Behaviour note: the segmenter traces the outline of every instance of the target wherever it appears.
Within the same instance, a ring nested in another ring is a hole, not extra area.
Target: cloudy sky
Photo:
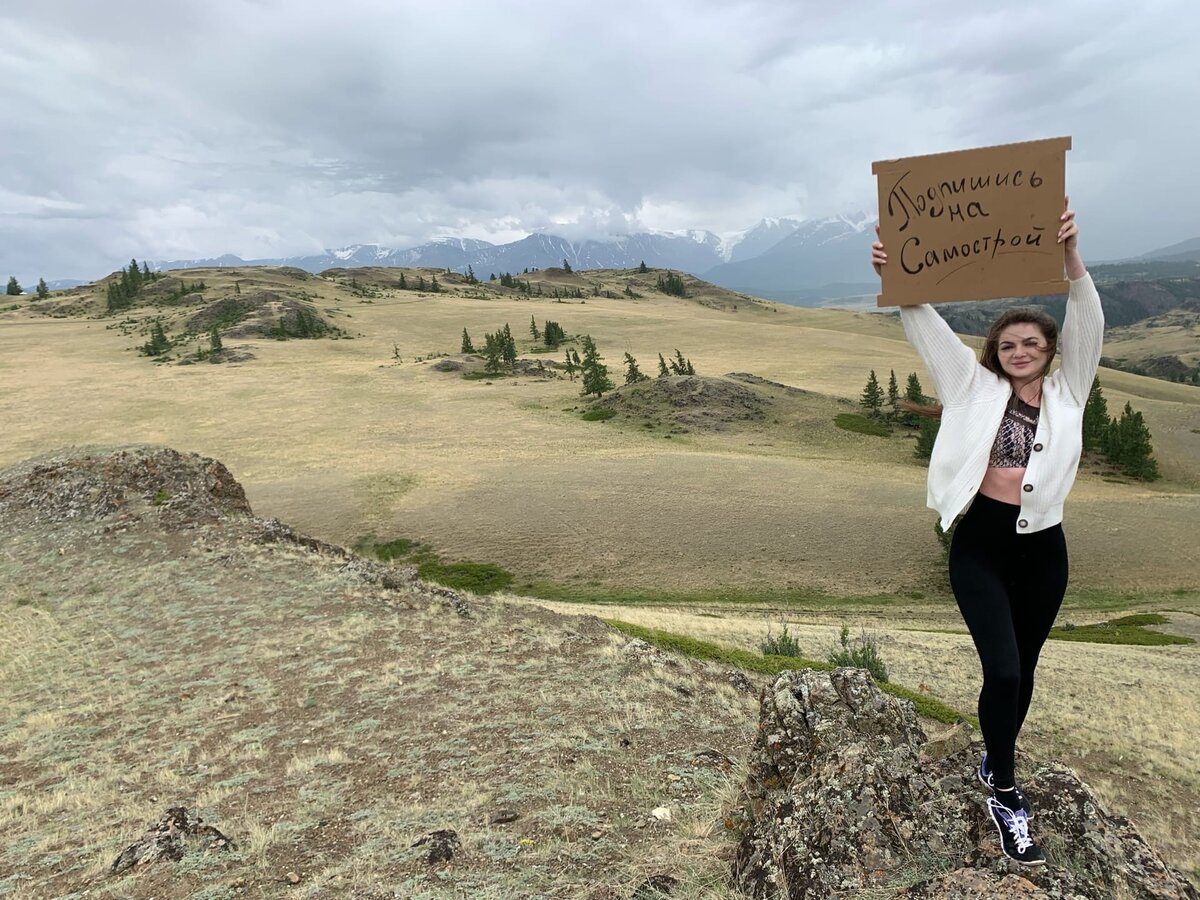
[[[340,0],[181,0],[169,3],[126,0],[5,0],[0,13],[0,277],[94,278],[135,256],[140,259],[285,256],[369,241],[400,249],[446,234],[506,242],[540,229],[579,238],[647,229],[738,231],[769,215],[819,216],[875,207],[871,160],[1071,134],[1067,181],[1083,228],[1082,249],[1093,259],[1135,254],[1200,235],[1200,60],[1200,5],[1190,1],[1028,3],[674,0],[589,2]]]

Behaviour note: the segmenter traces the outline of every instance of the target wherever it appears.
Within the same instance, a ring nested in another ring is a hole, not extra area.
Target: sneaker
[[[999,832],[1002,851],[1007,857],[1023,865],[1044,865],[1046,861],[1045,854],[1029,835],[1028,818],[1022,809],[1012,810],[994,798],[988,798],[989,813]]]
[[[987,760],[987,754],[986,749],[982,754],[978,770],[978,776],[981,783],[996,795],[996,791],[991,770]],[[1015,792],[1015,806],[1009,804],[1010,808],[1020,808],[1031,821],[1034,815],[1030,801],[1017,786]]]

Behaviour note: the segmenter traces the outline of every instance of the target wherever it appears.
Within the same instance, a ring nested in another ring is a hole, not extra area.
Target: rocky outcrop
[[[946,754],[923,752],[928,742],[911,704],[882,693],[863,670],[838,669],[831,672],[785,671],[763,692],[758,733],[751,753],[738,824],[743,834],[733,866],[733,879],[750,896],[760,898],[850,898],[864,894],[917,898],[1064,898],[1200,898],[1182,874],[1166,865],[1142,839],[1128,820],[1108,814],[1088,787],[1064,766],[1023,762],[1023,787],[1035,806],[1033,832],[1050,857],[1049,865],[1029,869],[1008,861],[999,851],[998,837],[985,808],[985,795],[974,775],[978,745]]]
[[[69,449],[0,471],[0,517],[27,517],[35,522],[94,521],[129,523],[151,517],[164,529],[170,530],[252,513],[243,489],[222,462],[209,458],[159,447],[112,450]]]

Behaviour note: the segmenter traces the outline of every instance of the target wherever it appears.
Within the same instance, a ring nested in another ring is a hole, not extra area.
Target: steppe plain
[[[693,283],[689,299],[655,292],[653,274],[535,272],[546,290],[580,287],[585,299],[528,298],[447,276],[440,294],[393,290],[396,270],[360,270],[301,280],[270,270],[189,270],[208,285],[204,296],[298,291],[352,340],[225,340],[256,355],[237,364],[157,365],[135,352],[153,310],[133,310],[127,334],[100,313],[102,287],[57,294],[40,313],[27,299],[0,315],[0,467],[68,445],[159,444],[218,458],[244,486],[256,515],[277,517],[302,532],[346,547],[367,537],[422,540],[446,559],[494,563],[516,575],[511,601],[623,619],[755,650],[769,623],[788,622],[809,656],[822,657],[843,622],[875,631],[895,679],[969,712],[978,683],[973,651],[945,589],[931,511],[924,509],[924,467],[912,458],[912,436],[873,437],[834,428],[835,414],[853,411],[868,370],[927,378],[894,319],[870,314],[791,308]],[[1055,641],[1043,656],[1039,694],[1023,739],[1034,750],[1062,755],[1179,867],[1200,872],[1200,749],[1200,653],[1196,645],[1133,647]],[[1104,369],[1100,376],[1112,413],[1129,401],[1147,416],[1164,479],[1151,485],[1130,482],[1099,466],[1086,464],[1067,506],[1073,584],[1061,619],[1080,625],[1134,611],[1164,612],[1177,633],[1200,635],[1200,389]],[[631,352],[648,375],[678,347],[704,377],[751,372],[768,417],[715,429],[672,427],[667,419],[584,421],[578,380],[528,375],[472,381],[434,368],[443,353],[455,358],[464,326],[476,342],[509,322],[524,358],[559,361],[562,354],[530,355],[529,317],[559,322],[569,335],[592,334],[619,384],[622,353]],[[597,282],[619,299],[589,294]],[[48,315],[54,307],[74,307],[76,315]],[[628,284],[642,297],[621,296]]]

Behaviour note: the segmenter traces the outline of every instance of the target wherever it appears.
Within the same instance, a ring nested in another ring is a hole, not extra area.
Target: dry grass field
[[[0,463],[13,462],[67,444],[157,443],[200,452],[224,460],[245,484],[256,510],[326,539],[348,544],[368,533],[427,541],[448,557],[494,562],[527,580],[667,589],[809,585],[842,595],[926,588],[939,560],[932,513],[924,509],[924,472],[905,437],[877,438],[841,431],[832,425],[837,399],[855,401],[869,370],[921,371],[896,322],[877,316],[755,302],[713,288],[683,300],[654,292],[652,275],[632,276],[641,300],[588,297],[585,302],[523,299],[483,284],[434,295],[378,289],[379,297],[356,297],[335,279],[296,280],[268,270],[197,270],[186,277],[206,279],[206,298],[263,289],[309,296],[354,340],[225,340],[258,356],[241,364],[156,365],[132,350],[145,337],[121,334],[111,318],[48,318],[17,309],[0,315],[0,412],[6,428]],[[720,433],[673,433],[579,420],[578,381],[522,377],[470,382],[415,358],[457,351],[464,326],[481,345],[483,334],[509,323],[526,351],[530,317],[557,320],[569,334],[592,333],[619,383],[622,353],[631,352],[650,373],[677,346],[706,377],[744,371],[820,395],[778,396],[770,420]],[[1200,389],[1105,371],[1110,410],[1132,399],[1152,427],[1164,480],[1151,485],[1109,483],[1101,475],[1082,477],[1068,505],[1074,587],[1118,591],[1154,591],[1196,586],[1200,580],[1190,535],[1200,520]],[[546,276],[547,285],[601,283],[618,295],[631,276],[614,273]],[[373,269],[353,275],[359,283],[386,283],[395,273]],[[134,311],[143,328],[151,311]]]
[[[260,290],[308,299],[351,339],[226,338],[255,357],[236,364],[159,365],[136,353],[152,314],[164,315],[170,334],[196,309],[133,310],[124,334],[116,317],[95,316],[102,289],[80,289],[49,304],[75,303],[83,315],[48,316],[25,301],[0,314],[0,467],[67,445],[163,444],[221,459],[245,487],[254,510],[324,540],[347,546],[367,536],[425,541],[445,559],[494,563],[515,574],[519,593],[593,598],[662,594],[663,607],[557,606],[612,616],[755,650],[769,621],[788,620],[811,656],[820,656],[843,620],[877,630],[895,679],[969,712],[977,689],[974,657],[944,586],[932,512],[924,508],[924,468],[911,457],[912,436],[874,437],[837,429],[832,417],[853,410],[868,371],[924,374],[895,320],[871,314],[793,308],[699,287],[685,300],[654,292],[654,274],[536,272],[545,289],[580,287],[586,299],[532,298],[448,278],[440,295],[393,290],[394,270],[367,270],[332,277],[299,280],[268,269],[188,271],[207,283],[207,300]],[[1061,755],[1142,828],[1171,861],[1195,875],[1200,869],[1196,735],[1200,654],[1196,646],[1135,647],[1053,642],[1044,659],[1039,697],[1025,737],[1032,749]],[[1164,479],[1145,486],[1086,465],[1066,507],[1073,583],[1063,617],[1081,624],[1133,609],[1168,612],[1175,630],[1195,632],[1200,606],[1200,389],[1106,370],[1100,374],[1111,412],[1130,402],[1147,416]],[[563,353],[532,355],[529,317],[594,337],[618,384],[627,350],[649,375],[678,347],[703,377],[749,372],[767,382],[737,382],[760,398],[763,417],[713,429],[669,426],[666,415],[584,422],[579,386],[560,373],[474,380],[433,368],[442,354],[456,356],[464,326],[476,342],[509,322],[524,358],[561,361]],[[6,604],[7,666],[28,686],[47,683],[12,706],[27,747],[56,749],[73,741],[62,712],[36,703],[78,690],[80,672],[55,670],[59,656],[12,652],[52,644],[49,620]],[[401,671],[380,656],[368,666],[336,661],[330,648],[385,645],[383,626],[359,615],[339,622],[297,625],[296,639],[320,655],[337,690],[319,699],[331,735],[344,724],[335,711],[359,670],[411,679],[427,696],[438,672]],[[82,813],[119,808],[122,823],[136,818],[119,790],[67,753],[58,764],[63,786],[44,802],[68,805],[71,785],[99,792]],[[161,767],[164,794],[212,751],[174,745]],[[232,772],[254,772],[255,739],[225,728],[219,735]],[[279,670],[256,688],[268,704],[289,680],[283,637],[261,649]],[[339,744],[296,750],[295,775],[321,774]],[[754,724],[749,706],[720,717],[732,747]],[[254,658],[249,617],[225,640],[237,660]],[[86,595],[72,594],[70,640],[86,633]],[[317,781],[318,804],[341,805],[349,783]],[[236,801],[238,784],[206,784],[208,808]],[[159,706],[130,709],[119,729],[140,728]],[[254,853],[281,834],[264,816]],[[131,585],[130,591],[169,592],[168,566],[155,584]],[[367,817],[355,834],[386,835],[387,823]],[[722,608],[718,599],[730,590],[759,603]],[[682,593],[705,599],[706,613],[675,604]],[[453,673],[468,682],[486,680],[484,668]],[[308,702],[289,693],[280,700],[283,710]],[[474,799],[441,797],[475,813]],[[327,878],[354,878],[353,869],[330,869]],[[571,807],[566,786],[551,805]],[[594,823],[560,822],[571,834]],[[372,811],[370,798],[355,798],[356,809]],[[591,295],[595,283],[620,299]],[[107,694],[95,708],[115,709]],[[779,598],[802,597],[784,610]]]

